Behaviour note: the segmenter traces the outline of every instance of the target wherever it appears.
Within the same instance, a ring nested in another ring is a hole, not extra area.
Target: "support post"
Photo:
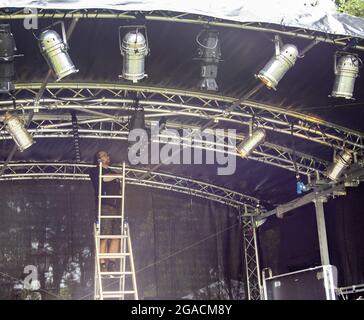
[[[323,203],[327,201],[325,197],[316,197],[316,199],[314,200],[316,212],[316,218],[318,233],[319,245],[320,249],[321,263],[323,265],[329,265],[330,263],[329,259],[329,255],[327,239],[326,229]]]
[[[261,288],[260,269],[259,264],[257,243],[255,223],[254,218],[246,215],[246,206],[245,209],[244,214],[241,210],[241,215],[243,231],[244,243],[244,250],[247,287],[247,300],[261,300]]]

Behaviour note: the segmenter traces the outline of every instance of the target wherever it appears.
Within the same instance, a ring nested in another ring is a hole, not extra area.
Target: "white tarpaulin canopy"
[[[37,1],[23,0],[0,0],[0,7],[13,8],[64,9],[62,10],[87,9],[103,9],[123,11],[157,11],[155,10],[180,12],[200,15],[238,22],[255,22],[276,24],[288,27],[302,28],[334,35],[342,35],[361,38],[364,38],[364,19],[355,17],[345,14],[337,13],[335,5],[332,0],[226,0],[202,0],[198,1],[194,0],[175,1],[165,0],[131,0],[127,1],[107,0],[92,1],[86,0],[66,0],[62,1],[52,0],[41,0]]]

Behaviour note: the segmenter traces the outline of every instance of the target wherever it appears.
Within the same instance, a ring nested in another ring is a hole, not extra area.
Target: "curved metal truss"
[[[214,124],[224,124],[224,128],[235,125],[241,125],[250,126],[253,118],[256,125],[275,132],[293,136],[330,147],[334,150],[347,148],[354,152],[357,156],[362,157],[364,148],[363,134],[308,116],[299,113],[249,101],[240,104],[237,111],[226,112],[226,107],[232,105],[236,100],[230,97],[219,96],[195,92],[149,87],[103,84],[57,83],[48,84],[46,92],[38,107],[40,112],[36,113],[30,126],[31,131],[36,138],[57,137],[72,137],[72,123],[68,111],[73,110],[89,113],[93,116],[79,116],[78,124],[80,137],[85,138],[114,139],[127,139],[128,130],[127,123],[128,114],[133,108],[134,100],[131,96],[137,91],[140,97],[139,104],[143,106],[146,113],[147,123],[154,118],[159,119],[162,115],[175,118],[182,117],[189,120],[208,121],[214,120]],[[250,159],[259,161],[310,176],[323,174],[329,164],[327,161],[279,145],[266,142],[255,150]],[[41,84],[17,84],[14,96],[18,108],[24,112],[34,109],[34,98]],[[168,122],[168,127],[181,128],[197,128],[184,122]],[[13,109],[13,100],[0,101],[0,111]],[[3,129],[0,137],[10,139]],[[235,137],[237,141],[244,139],[243,135],[239,134]],[[215,145],[210,146],[216,151]],[[235,149],[228,152],[235,153]],[[209,146],[203,148],[208,150]]]
[[[222,187],[197,180],[161,173],[138,169],[126,168],[126,183],[130,185],[136,185],[172,191],[190,195],[221,203],[238,209],[244,208],[245,215],[257,215],[257,207],[261,213],[265,211],[261,205],[259,199]],[[0,181],[12,180],[43,179],[84,180],[89,180],[87,170],[94,165],[75,163],[31,163],[12,163],[8,165],[4,174],[0,177]],[[122,170],[122,166],[112,166],[110,168],[116,171]]]
[[[135,101],[129,95],[138,91],[139,96],[139,104],[143,106],[146,111],[157,117],[164,116],[183,116],[203,120],[213,120],[220,123],[231,123],[250,126],[252,118],[257,126],[279,133],[290,135],[337,149],[347,148],[362,155],[364,148],[364,134],[356,131],[333,124],[311,116],[265,104],[247,100],[242,103],[233,111],[225,110],[236,102],[235,98],[196,92],[153,87],[89,83],[51,83],[47,87],[40,104],[42,109],[49,110],[77,108],[114,112],[124,110],[131,110]],[[36,83],[16,84],[16,90],[14,97],[19,108],[25,110],[34,109],[34,97],[42,84]],[[13,100],[0,101],[1,110],[13,109]]]
[[[302,153],[293,153],[293,150],[266,142],[255,149],[249,159],[272,165],[292,171],[297,171],[302,175],[309,176],[316,175],[323,175],[329,164],[328,162]],[[127,140],[129,131],[123,124],[118,125],[114,123],[109,129],[101,129],[109,124],[108,119],[93,119],[89,122],[85,121],[78,122],[79,126],[79,138],[85,138],[102,139]],[[33,129],[28,130],[36,139],[43,138],[73,138],[72,129],[68,127],[68,120],[66,128],[60,128],[56,129],[56,127],[47,128],[47,126],[53,126],[64,125],[58,121],[56,125],[50,120],[44,120],[40,121],[36,119],[32,121],[32,125]],[[218,146],[219,142],[209,142],[207,143],[203,140],[193,139],[199,145],[192,145],[192,147],[208,151],[220,153],[225,153],[224,149]],[[0,139],[12,139],[0,126]],[[228,149],[227,153],[239,157],[236,149],[226,145]],[[182,140],[181,142],[177,142],[169,141],[169,143],[183,147],[190,146]],[[243,140],[243,136],[236,136],[237,141]],[[174,127],[179,127],[176,123]]]
[[[200,25],[207,25],[218,27],[223,27],[262,32],[273,33],[291,37],[301,38],[344,46],[354,38],[354,37],[338,35],[328,35],[315,31],[302,28],[285,27],[267,23],[257,23],[232,21],[188,13],[154,10],[156,11],[141,12],[147,21],[162,21],[178,23],[186,23]],[[125,19],[132,20],[136,19],[137,12],[122,11],[99,9],[60,10],[38,9],[37,14],[33,13],[24,13],[24,9],[2,10],[0,12],[0,19],[7,19],[5,20],[32,18],[32,17],[54,19],[119,19]],[[358,45],[354,47],[359,50],[364,50],[364,46]]]

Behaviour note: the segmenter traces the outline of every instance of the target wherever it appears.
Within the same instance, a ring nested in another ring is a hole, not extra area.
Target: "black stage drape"
[[[245,295],[243,245],[241,227],[236,210],[222,205],[191,196],[173,192],[135,186],[126,186],[126,216],[130,226],[138,287],[140,299],[242,299]],[[67,181],[27,180],[1,182],[0,217],[0,299],[93,299],[93,248],[92,227],[90,223],[94,208],[93,190],[90,181]],[[27,265],[34,265],[38,273],[38,283],[34,282],[31,290],[25,290],[21,283],[28,274],[24,269]]]

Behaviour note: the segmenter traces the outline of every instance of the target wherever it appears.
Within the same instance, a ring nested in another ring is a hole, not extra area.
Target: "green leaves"
[[[360,17],[364,17],[364,0],[335,0],[336,4],[338,7],[338,12],[347,13],[351,15],[352,15]]]

